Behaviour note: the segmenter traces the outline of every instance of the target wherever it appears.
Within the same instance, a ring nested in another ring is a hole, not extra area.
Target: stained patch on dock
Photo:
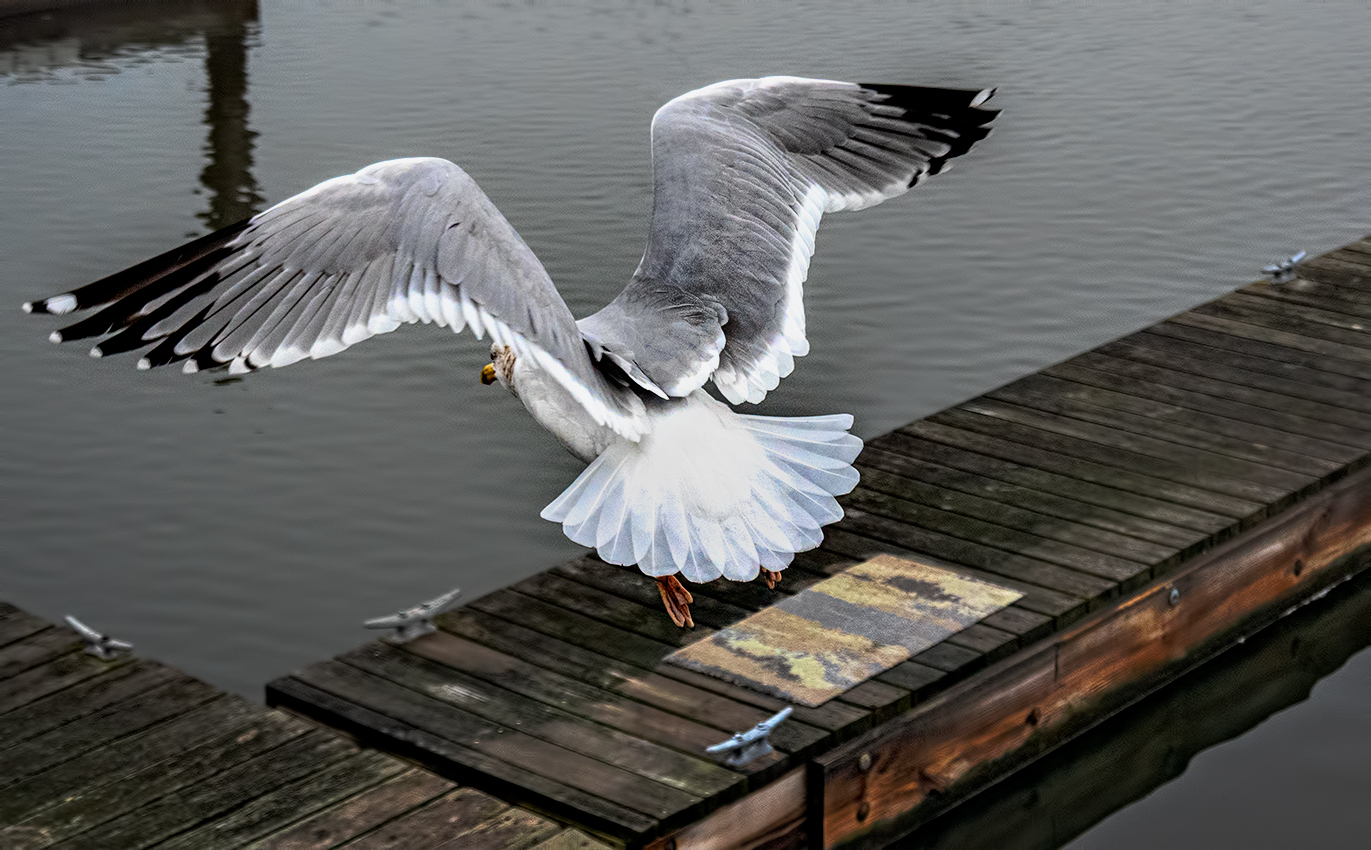
[[[667,656],[665,661],[806,706],[816,707],[1022,598],[1021,593],[947,569],[883,554],[848,569]]]

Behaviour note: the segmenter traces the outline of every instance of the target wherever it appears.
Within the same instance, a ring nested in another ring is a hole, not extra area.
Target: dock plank
[[[372,643],[341,656],[339,660],[486,719],[516,727],[524,733],[676,789],[696,797],[728,796],[731,788],[740,793],[744,784],[743,776],[723,768],[706,759],[688,755],[578,715],[400,649]]]
[[[77,650],[57,657],[42,665],[28,669],[0,682],[0,716],[8,712],[70,686],[104,673],[116,666],[126,663],[126,659],[118,659],[112,662],[101,660],[87,653]]]
[[[1287,331],[1241,321],[1222,314],[1190,312],[1177,315],[1154,327],[1158,329],[1169,326],[1208,331],[1254,344],[1280,346],[1300,353],[1300,363],[1320,370],[1364,379],[1371,375],[1371,362],[1356,356],[1356,349],[1348,351],[1353,357],[1342,357],[1345,347]]]
[[[12,784],[62,762],[76,757],[113,739],[147,727],[218,697],[220,693],[204,683],[185,676],[179,676],[163,684],[0,751],[0,775],[7,784]]]
[[[490,796],[470,788],[460,788],[415,810],[407,815],[344,845],[349,850],[428,850],[439,847],[452,837],[459,836],[470,828],[497,817],[510,809],[507,805]]]
[[[395,820],[454,789],[454,783],[423,770],[408,768],[376,785],[253,843],[252,850],[328,850]]]
[[[712,726],[726,735],[752,726],[766,718],[767,712],[750,701],[733,699],[656,673],[650,668],[637,667],[527,628],[521,625],[468,608],[438,618],[442,627],[454,634],[526,662],[605,690]],[[848,715],[838,717],[833,709],[796,717],[777,731],[772,739],[787,753],[805,749],[824,737],[826,731],[851,721],[854,708],[839,708]]]
[[[1013,554],[1055,564],[1074,573],[1083,573],[1114,582],[1125,581],[1148,569],[1148,564],[1097,551],[1010,526],[1016,517],[1009,511],[1001,511],[997,517],[1002,523],[993,522],[953,510],[956,506],[975,511],[979,507],[968,500],[950,499],[955,503],[945,509],[928,506],[926,502],[890,495],[891,490],[912,496],[917,487],[902,487],[900,481],[873,471],[870,477],[887,486],[880,489],[868,484],[859,485],[843,502],[859,509],[982,545],[1004,550]],[[1032,526],[1036,519],[1025,512],[1016,516]],[[1056,589],[1067,590],[1065,583],[1055,585]],[[937,501],[937,494],[932,494],[928,500]]]
[[[213,850],[238,848],[302,817],[372,787],[404,770],[404,765],[397,760],[375,751],[363,751],[308,773],[227,812],[222,816],[183,832],[158,844],[159,850]]]
[[[22,639],[34,633],[50,627],[47,622],[22,610],[9,603],[0,602],[0,647]]]
[[[106,823],[272,749],[309,731],[307,725],[274,712],[268,713],[237,698],[223,697],[142,733],[125,737],[5,790],[0,822],[12,819],[13,833],[41,834],[54,844]]]
[[[1371,369],[1368,378],[1326,368],[1331,359],[1275,343],[1264,342],[1196,326],[1163,321],[1129,337],[1136,344],[1164,348],[1176,345],[1178,350],[1200,358],[1211,358],[1230,366],[1292,378],[1306,383],[1350,391],[1371,390]]]
[[[55,845],[63,850],[106,850],[110,848],[147,846],[164,841],[207,821],[239,808],[297,779],[322,770],[356,752],[357,748],[338,736],[320,730],[307,732],[248,760],[157,799]]]
[[[340,695],[310,685],[293,675],[268,684],[268,696],[272,703],[304,711],[336,728],[372,739],[385,740],[396,754],[420,761],[429,767],[440,767],[445,775],[463,774],[458,778],[479,778],[488,784],[498,784],[501,793],[520,803],[533,801],[539,809],[575,812],[577,819],[600,833],[653,834],[659,826],[658,820],[580,789],[509,764],[502,760],[452,742],[442,735],[392,716],[388,705],[378,712],[351,700],[348,693]],[[381,691],[379,696],[388,703],[401,702],[405,699]]]
[[[687,753],[702,753],[705,747],[719,742],[722,730],[632,699],[584,683],[573,678],[532,664],[447,632],[436,632],[404,646],[406,651],[444,665],[448,669],[484,679],[520,694],[650,741],[672,747]]]
[[[170,668],[145,660],[133,660],[127,663],[113,665],[96,676],[63,690],[25,703],[0,716],[0,740],[12,746],[142,692],[166,683],[178,677],[178,673]]]
[[[1254,522],[1265,516],[1265,499],[1284,496],[1280,491],[1227,478],[1222,475],[1151,457],[1104,444],[1026,425],[987,413],[971,412],[963,406],[935,414],[927,421],[1053,453],[1080,463],[1088,463],[1109,471],[1109,477],[1117,481],[1128,475],[1121,483],[1145,493],[1241,521]]]
[[[84,644],[73,631],[64,628],[50,627],[30,634],[0,649],[0,682],[80,648]]]
[[[944,479],[957,479],[955,471],[943,469],[951,474],[941,474],[930,464],[921,464],[877,448],[865,450],[857,465],[865,487],[933,507],[1000,524],[1021,531],[1127,560],[1150,565],[1180,556],[1180,549],[1136,536],[1002,501],[962,489],[928,483],[915,475]],[[1002,488],[988,488],[991,494]]]
[[[403,688],[386,688],[378,677],[338,661],[328,661],[296,674],[303,682],[441,738],[468,751],[506,763],[506,772],[517,776],[526,772],[554,782],[574,782],[579,796],[588,793],[657,821],[697,805],[701,798],[643,778],[632,773],[534,737],[514,728],[515,724],[490,721],[435,698]],[[476,766],[474,758],[458,762],[468,767]]]
[[[1154,437],[1173,443],[1205,450],[1314,478],[1321,478],[1337,471],[1358,454],[1357,450],[1236,420],[1142,399],[1123,393],[1060,380],[1046,375],[1035,375],[987,394],[991,398]],[[1151,340],[1158,341],[1175,352],[1178,346],[1167,346],[1165,338],[1153,336]]]

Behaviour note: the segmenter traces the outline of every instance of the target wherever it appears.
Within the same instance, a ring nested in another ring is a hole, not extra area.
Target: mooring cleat
[[[769,734],[792,713],[793,707],[786,707],[775,715],[759,723],[751,729],[735,735],[727,741],[708,747],[705,752],[712,754],[731,753],[724,763],[737,768],[775,751],[769,741]]]
[[[65,620],[86,642],[85,652],[103,660],[112,660],[117,657],[120,652],[133,650],[133,644],[123,641],[117,640],[98,632],[82,623],[71,615],[66,615]]]
[[[1303,250],[1290,257],[1277,263],[1266,266],[1263,270],[1273,283],[1279,284],[1287,282],[1295,278],[1295,267],[1308,255]]]
[[[447,593],[411,608],[400,611],[392,615],[364,621],[364,627],[372,629],[394,628],[396,632],[383,638],[393,643],[404,643],[436,630],[432,618],[452,608],[456,599],[462,591],[458,588]]]

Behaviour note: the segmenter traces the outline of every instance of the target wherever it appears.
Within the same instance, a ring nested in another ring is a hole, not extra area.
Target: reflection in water
[[[175,61],[204,54],[208,101],[203,122],[209,127],[205,150],[207,161],[199,180],[208,194],[208,209],[196,215],[211,231],[253,215],[263,202],[251,171],[254,132],[248,127],[247,58],[258,32],[258,5],[256,0],[201,0],[193,2],[164,1],[110,5],[96,4],[0,18],[0,78],[7,77],[12,84],[62,82],[72,78],[97,81],[126,69],[155,61]]]
[[[197,215],[213,231],[248,217],[256,212],[263,201],[251,172],[253,143],[256,134],[248,128],[249,104],[247,98],[247,56],[250,39],[256,32],[257,9],[255,0],[217,5],[221,12],[222,24],[205,34],[209,102],[205,114],[205,122],[209,128],[206,150],[208,161],[200,176],[201,183],[210,191],[208,210]]]
[[[1342,666],[1352,655],[1371,644],[1371,573],[1370,569],[1316,603],[1310,604],[1231,650],[891,846],[935,850],[1047,850],[1060,847],[1110,815],[1184,773],[1191,759],[1202,751],[1247,732],[1277,712],[1307,699],[1316,683]]]

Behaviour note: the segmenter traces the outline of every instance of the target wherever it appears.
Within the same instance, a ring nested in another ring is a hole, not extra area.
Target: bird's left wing
[[[53,333],[54,341],[104,336],[91,352],[93,357],[146,348],[140,369],[183,361],[187,372],[226,364],[235,373],[329,356],[370,337],[419,321],[460,330],[468,324],[478,338],[488,331],[494,340],[539,363],[602,424],[635,441],[647,427],[640,399],[606,380],[589,356],[571,313],[533,252],[467,173],[444,158],[411,158],[376,163],[356,173],[328,180],[247,220],[84,287],[23,306],[28,312],[61,314],[102,305],[100,312]]]
[[[678,97],[660,108],[652,121],[653,211],[646,251],[630,285],[604,309],[579,323],[592,348],[631,364],[628,375],[646,387],[633,368],[671,396],[687,395],[711,378],[730,402],[760,402],[808,351],[802,293],[819,221],[823,213],[865,208],[904,193],[986,136],[996,111],[979,108],[992,92],[842,82],[788,77],[723,81]]]

